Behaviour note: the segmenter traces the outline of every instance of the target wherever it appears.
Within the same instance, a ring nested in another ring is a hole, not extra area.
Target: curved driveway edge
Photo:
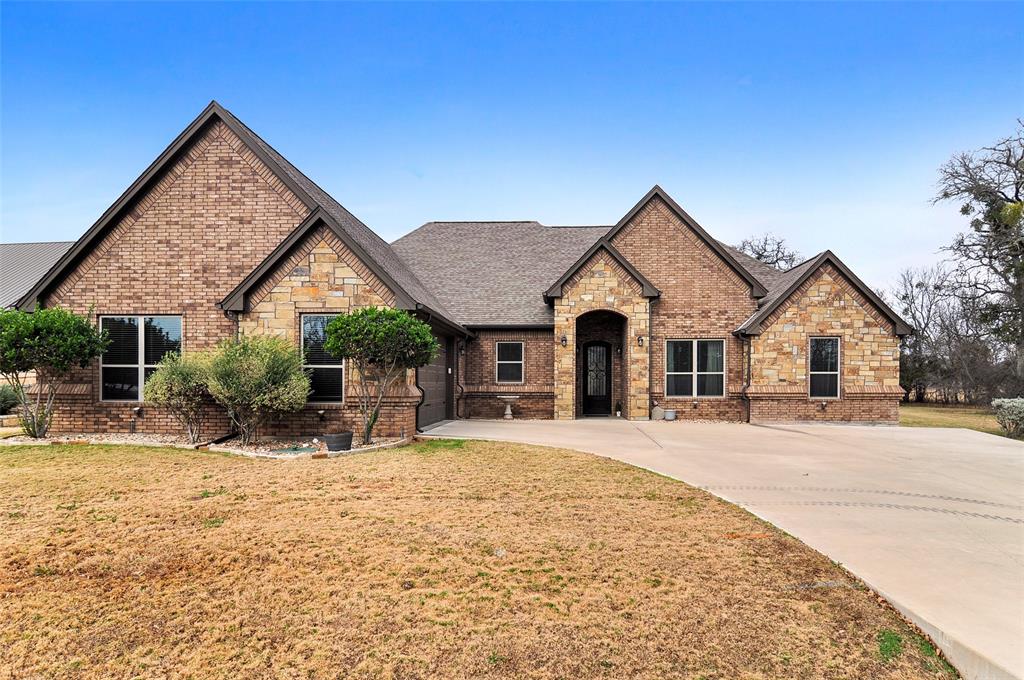
[[[687,482],[747,509],[843,565],[889,601],[930,636],[966,679],[1024,678],[1024,444],[991,435],[958,429],[809,425],[761,426],[729,423],[633,422],[611,418],[571,421],[452,421],[430,431],[427,436],[501,440],[575,449],[606,456]]]

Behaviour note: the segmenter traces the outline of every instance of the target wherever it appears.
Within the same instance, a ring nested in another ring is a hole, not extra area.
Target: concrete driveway
[[[841,564],[873,587],[931,636],[966,678],[1024,678],[1024,443],[961,429],[794,425],[784,426],[706,423],[632,422],[614,419],[591,419],[578,421],[452,421],[430,431],[428,435],[515,441],[576,449],[610,457],[688,482],[733,502],[775,524]]]

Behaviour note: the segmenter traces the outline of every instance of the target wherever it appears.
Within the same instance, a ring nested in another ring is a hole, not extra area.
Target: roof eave
[[[389,288],[396,298],[396,307],[408,310],[417,310],[417,302],[352,239],[333,217],[318,206],[230,293],[218,305],[226,311],[245,312],[250,310],[248,295],[252,289],[270,276],[308,234],[321,225],[327,226],[336,237],[378,278]]]
[[[649,298],[660,297],[661,293],[659,289],[644,276],[603,236],[595,242],[543,295],[544,301],[549,304],[555,299],[562,297],[564,285],[594,254],[603,249],[637,281],[641,284],[643,296]]]
[[[427,316],[429,321],[434,323],[443,329],[453,332],[467,338],[475,336],[471,331],[456,322],[449,320],[446,316],[427,306],[417,302],[414,307],[416,311]]]
[[[783,294],[770,304],[759,310],[733,332],[741,336],[757,336],[763,332],[762,323],[791,297],[795,291],[826,263],[833,265],[853,284],[856,289],[892,323],[895,336],[904,337],[914,334],[914,329],[908,324],[862,281],[830,250],[826,250],[814,258],[812,263],[803,274],[787,287]]]

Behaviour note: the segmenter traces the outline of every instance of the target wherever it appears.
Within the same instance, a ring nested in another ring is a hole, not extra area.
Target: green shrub
[[[1024,398],[1010,398],[1006,399],[997,399],[992,402],[995,413],[996,420],[1004,430],[1008,436],[1018,438],[1024,436]]]
[[[302,367],[302,358],[299,350],[280,338],[268,336],[255,336],[222,342],[212,353],[207,366],[207,388],[212,397],[226,409],[244,444],[249,444],[256,440],[260,423],[269,416],[301,409],[305,404],[310,391],[310,381]]]
[[[23,430],[29,436],[39,438],[45,436],[51,423],[56,395],[61,385],[65,383],[73,369],[86,367],[95,358],[101,355],[107,344],[106,336],[85,318],[65,309],[57,307],[38,310],[31,313],[15,310],[0,310],[0,374],[13,389],[20,402],[20,419]],[[34,399],[28,393],[25,386],[26,374],[35,370],[37,383]]]
[[[331,321],[326,332],[325,350],[337,357],[351,361],[358,373],[359,379],[356,383],[363,426],[362,438],[364,444],[372,443],[372,430],[379,416],[382,402],[390,387],[405,376],[406,371],[428,364],[438,352],[438,345],[428,325],[403,310],[369,307],[348,314],[340,315]]]
[[[16,389],[10,385],[4,384],[0,386],[0,415],[5,415],[11,412],[20,401]]]
[[[190,443],[198,443],[201,432],[205,405],[211,397],[207,388],[208,376],[206,357],[197,354],[183,355],[171,353],[164,356],[154,373],[145,382],[145,396],[147,401],[164,408],[173,415],[185,429]]]

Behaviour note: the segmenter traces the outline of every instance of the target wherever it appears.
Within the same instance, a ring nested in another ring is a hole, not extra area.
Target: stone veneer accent
[[[751,421],[808,420],[862,420],[892,422],[898,421],[898,402],[903,393],[899,385],[899,341],[891,324],[831,265],[826,265],[813,275],[762,325],[765,331],[751,339],[752,378],[748,394],[751,399]],[[840,400],[810,399],[808,391],[809,339],[814,336],[831,336],[840,338]]]
[[[555,387],[554,414],[555,419],[574,419],[576,412],[576,323],[579,316],[591,311],[606,310],[617,312],[626,318],[626,337],[633,340],[625,343],[625,364],[629,367],[628,392],[623,404],[623,416],[632,419],[649,419],[649,347],[650,307],[649,300],[642,295],[642,286],[603,250],[598,250],[563,287],[562,297],[554,300],[554,383]],[[646,344],[641,348],[635,341],[636,336],[643,336]],[[563,334],[567,339],[567,347],[562,347],[560,341]]]
[[[343,314],[365,307],[389,307],[394,305],[394,294],[347,247],[330,229],[322,226],[306,237],[293,254],[250,296],[250,310],[239,316],[239,332],[243,335],[273,334],[282,337],[299,347],[301,339],[301,314]],[[359,378],[353,367],[346,366],[344,403],[309,403],[300,415],[290,415],[271,424],[272,431],[289,433],[316,432],[325,428],[359,430],[358,401],[354,386]],[[398,436],[404,430],[407,435],[415,431],[415,407],[421,397],[415,385],[415,371],[408,371],[405,383],[396,387],[386,398],[376,432],[386,436]],[[312,414],[320,410],[325,411],[320,425]]]

